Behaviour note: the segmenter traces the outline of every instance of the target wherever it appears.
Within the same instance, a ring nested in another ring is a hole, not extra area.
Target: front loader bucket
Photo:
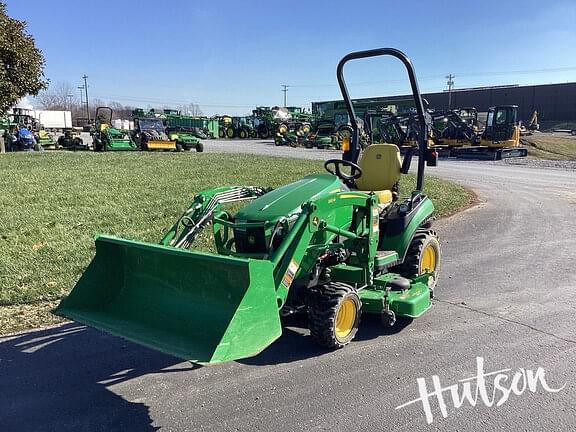
[[[248,357],[259,353],[282,334],[273,278],[273,266],[270,261],[243,259],[195,252],[100,235],[96,240],[96,255],[70,294],[57,308],[57,313],[77,321],[157,350],[198,363],[215,363]]]

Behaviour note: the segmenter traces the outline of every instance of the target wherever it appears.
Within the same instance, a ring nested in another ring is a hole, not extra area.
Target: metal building
[[[523,86],[514,85],[461,89],[453,90],[451,96],[451,107],[476,107],[480,112],[488,110],[490,106],[511,104],[518,105],[520,120],[528,121],[534,111],[538,111],[540,124],[549,125],[562,122],[576,122],[576,81],[571,83]],[[367,107],[371,107],[395,105],[400,111],[412,105],[411,95],[396,96],[356,99],[354,102],[361,114]],[[449,91],[444,92],[423,94],[424,98],[428,101],[430,108],[441,109],[448,109]],[[338,110],[345,108],[342,101],[312,102],[312,112],[321,113],[330,110]]]

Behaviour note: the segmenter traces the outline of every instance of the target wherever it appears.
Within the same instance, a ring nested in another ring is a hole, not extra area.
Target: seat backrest
[[[356,180],[356,185],[359,190],[369,191],[390,190],[399,181],[401,174],[401,161],[399,148],[393,144],[373,144],[364,149],[358,164],[362,170],[362,176]]]

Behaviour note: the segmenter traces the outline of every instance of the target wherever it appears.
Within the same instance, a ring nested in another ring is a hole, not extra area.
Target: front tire
[[[196,152],[198,152],[199,153],[204,151],[204,148],[203,143],[200,143],[196,144]]]
[[[407,252],[403,263],[398,268],[398,273],[407,278],[412,279],[425,273],[432,273],[434,279],[429,282],[429,288],[433,291],[437,283],[441,260],[441,253],[439,239],[435,231],[431,230],[417,232],[411,242]]]
[[[351,286],[344,283],[332,282],[318,287],[316,292],[313,294],[309,307],[309,326],[312,338],[321,346],[331,349],[336,349],[341,348],[348,344],[355,336],[359,327],[361,311],[361,302],[358,295]]]

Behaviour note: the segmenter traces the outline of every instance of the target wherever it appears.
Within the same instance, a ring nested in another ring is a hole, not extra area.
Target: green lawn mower
[[[251,186],[224,186],[197,193],[189,207],[157,245],[100,235],[96,240],[96,255],[69,296],[62,301],[57,310],[59,314],[152,348],[198,363],[216,363],[254,356],[282,335],[282,317],[299,313],[307,315],[312,338],[323,347],[336,350],[349,343],[358,331],[361,313],[379,315],[386,326],[394,325],[398,317],[417,318],[429,310],[440,267],[440,244],[432,227],[434,204],[423,192],[425,161],[434,166],[437,160],[427,146],[426,119],[412,64],[404,54],[395,49],[385,48],[348,54],[338,64],[337,77],[351,120],[356,118],[343,76],[343,66],[352,59],[389,55],[400,59],[407,69],[422,128],[419,157],[416,189],[402,198],[398,186],[401,175],[408,172],[412,158],[410,151],[401,162],[398,147],[392,144],[374,144],[361,152],[358,122],[352,121],[352,138],[341,159],[327,160],[325,166],[327,173],[310,175],[277,189]],[[194,251],[195,241],[207,229],[211,230],[215,253]],[[247,201],[246,205],[233,213],[230,208]]]
[[[74,151],[83,150],[89,150],[88,145],[84,143],[84,142],[79,131],[72,128],[65,128],[62,135],[60,135],[57,141],[58,148],[68,150]]]
[[[93,147],[94,151],[102,152],[105,151],[134,151],[138,150],[136,144],[127,132],[118,129],[111,126],[113,110],[108,107],[98,107],[96,111],[94,127],[91,132],[91,135],[93,139]]]

